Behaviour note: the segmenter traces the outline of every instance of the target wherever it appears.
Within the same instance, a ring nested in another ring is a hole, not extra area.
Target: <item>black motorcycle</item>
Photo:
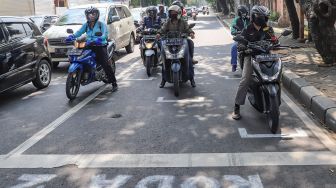
[[[271,54],[271,50],[281,49],[282,48],[287,48],[279,45],[279,43],[275,43],[269,40],[263,40],[255,42],[250,42],[246,40],[243,36],[237,35],[234,40],[247,45],[247,50],[244,51],[245,54],[251,54],[251,62],[253,69],[252,81],[251,82],[248,89],[249,95],[248,99],[253,107],[258,111],[267,115],[267,121],[272,133],[276,133],[279,128],[279,116],[280,114],[279,107],[281,103],[281,84],[280,86],[282,71],[282,62],[279,54]],[[289,30],[285,30],[278,39],[282,36],[287,36],[293,32]]]
[[[151,29],[146,29],[143,31],[142,32],[142,39],[140,43],[140,47],[141,55],[143,62],[143,63],[146,68],[147,75],[150,77],[152,74],[152,72],[153,68],[157,66],[159,61],[160,55],[160,51],[159,44],[156,37],[157,31],[158,30],[154,29],[150,28]]]

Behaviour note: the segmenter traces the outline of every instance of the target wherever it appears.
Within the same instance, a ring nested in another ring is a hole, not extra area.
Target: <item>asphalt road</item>
[[[200,62],[195,67],[197,88],[192,88],[189,83],[182,85],[180,97],[175,98],[171,84],[167,83],[165,88],[159,89],[160,69],[156,70],[152,78],[148,78],[141,62],[137,45],[134,53],[128,54],[122,49],[118,55],[117,72],[119,91],[115,93],[110,92],[111,86],[100,83],[95,83],[81,88],[77,99],[69,103],[65,93],[65,82],[68,63],[62,63],[58,69],[54,70],[52,82],[48,88],[38,91],[30,84],[5,94],[0,94],[0,187],[70,187],[158,187],[162,188],[175,187],[251,187],[255,188],[266,187],[321,187],[332,188],[336,187],[336,141],[303,109],[299,105],[294,98],[283,90],[281,110],[281,131],[276,135],[271,134],[266,124],[266,116],[255,111],[248,102],[242,108],[242,118],[239,122],[231,119],[234,97],[239,81],[240,73],[231,73],[230,58],[230,48],[232,39],[228,32],[214,16],[200,16],[196,22],[195,57]]]

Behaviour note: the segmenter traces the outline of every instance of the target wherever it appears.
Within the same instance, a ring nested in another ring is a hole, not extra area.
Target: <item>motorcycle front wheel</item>
[[[76,72],[70,73],[68,75],[66,83],[66,94],[68,98],[68,99],[72,100],[75,99],[79,91],[80,86],[81,74],[81,73],[78,69]]]
[[[174,90],[174,94],[177,98],[179,95],[179,72],[173,72],[173,78]]]
[[[148,77],[150,77],[152,73],[153,66],[152,65],[153,61],[152,63],[153,59],[153,56],[148,56],[150,57],[146,56],[145,58],[146,70]]]
[[[279,109],[279,105],[278,98],[276,97],[269,97],[269,111],[267,115],[267,118],[268,124],[270,128],[272,133],[275,135],[279,128],[279,118],[280,114]]]

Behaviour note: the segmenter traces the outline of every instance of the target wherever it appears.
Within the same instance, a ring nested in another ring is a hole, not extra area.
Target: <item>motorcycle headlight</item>
[[[145,43],[145,47],[148,49],[152,49],[153,47],[154,42],[147,42],[149,43]]]

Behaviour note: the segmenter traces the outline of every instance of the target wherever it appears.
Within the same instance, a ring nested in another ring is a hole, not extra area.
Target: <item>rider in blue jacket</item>
[[[94,7],[90,7],[85,10],[85,15],[87,20],[77,32],[71,35],[67,38],[68,41],[72,41],[72,40],[81,36],[82,36],[82,34],[86,33],[86,41],[87,45],[96,55],[96,60],[98,64],[101,64],[108,78],[110,84],[111,82],[112,84],[112,90],[113,92],[118,90],[118,88],[117,81],[115,77],[115,73],[113,72],[112,68],[108,63],[108,59],[107,44],[108,34],[107,25],[99,20],[99,17],[100,13],[98,9]],[[102,36],[96,36],[94,35],[98,32],[102,32]],[[89,44],[94,42],[96,45],[94,46],[90,46]]]
[[[146,9],[147,16],[145,17],[144,18],[142,26],[142,29],[155,28],[156,26],[156,29],[160,28],[161,24],[161,19],[158,15],[157,17],[157,8],[155,6],[151,6]]]

